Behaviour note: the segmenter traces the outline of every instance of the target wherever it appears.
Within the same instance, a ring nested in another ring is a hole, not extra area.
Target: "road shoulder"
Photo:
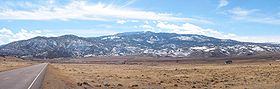
[[[49,65],[47,69],[46,74],[44,80],[42,89],[75,89],[79,88],[75,86],[76,85],[71,83],[71,79],[69,77],[62,75],[63,73],[51,65]]]

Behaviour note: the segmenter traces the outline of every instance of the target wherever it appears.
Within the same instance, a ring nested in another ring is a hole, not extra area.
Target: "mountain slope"
[[[141,56],[158,56],[183,57],[187,57],[194,58],[201,57],[205,58],[210,57],[227,57],[238,56],[255,55],[259,54],[266,53],[280,52],[280,45],[275,44],[259,43],[254,43],[242,42],[231,40],[227,40],[214,38],[201,35],[189,34],[162,33],[147,32],[127,32],[113,35],[85,38],[72,35],[67,35],[56,37],[36,37],[31,39],[14,42],[4,45],[0,47],[0,55],[7,56],[5,55],[10,55],[22,57],[50,58],[70,57],[72,58],[79,57],[102,56],[124,56],[128,55]]]

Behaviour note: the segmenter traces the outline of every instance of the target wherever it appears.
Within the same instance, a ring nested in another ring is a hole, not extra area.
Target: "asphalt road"
[[[47,63],[44,63],[40,64],[27,67],[16,69],[8,71],[0,72],[0,89],[40,89],[42,84],[47,67],[48,64]]]

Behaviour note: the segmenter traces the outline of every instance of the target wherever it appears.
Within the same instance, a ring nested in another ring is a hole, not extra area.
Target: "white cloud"
[[[235,17],[245,17],[259,10],[255,9],[251,9],[250,10],[248,9],[244,9],[239,7],[235,7],[237,8],[234,8],[230,10],[229,9],[229,13],[233,15]]]
[[[9,29],[5,28],[1,28],[0,31],[0,45],[15,41],[21,40],[25,40],[33,37],[40,36],[52,36],[49,34],[47,35],[43,33],[45,33],[45,31],[38,30],[32,31],[28,31],[24,29],[22,29],[18,32],[13,33],[15,32],[13,32]]]
[[[271,17],[252,17],[245,19],[246,21],[253,22],[261,23],[266,24],[279,25],[280,25],[280,19]]]
[[[55,0],[48,0],[46,1],[50,4],[54,4],[55,2]]]
[[[242,36],[234,34],[220,32],[215,30],[209,29],[205,29],[195,25],[188,23],[187,23],[180,25],[172,24],[161,22],[160,22],[154,26],[148,25],[146,24],[138,27],[145,29],[145,31],[167,32],[173,33],[184,34],[197,34],[202,35],[219,38],[222,39],[231,39],[241,41],[249,42],[274,43],[280,43],[280,36]],[[38,36],[48,36],[46,37],[55,36],[59,36],[67,34],[71,34],[80,36],[89,37],[93,37],[106,35],[110,35],[118,33],[120,32],[118,32],[110,30],[97,30],[91,29],[93,30],[87,29],[66,29],[53,32],[53,31],[44,30],[40,30],[30,31],[23,29],[17,32],[13,32],[12,30],[6,28],[2,28],[1,30],[0,28],[0,45],[6,44],[10,42],[29,39]]]
[[[12,35],[14,33],[10,30],[5,28],[3,28],[0,30],[0,34],[5,35]]]
[[[227,6],[229,4],[228,0],[220,0],[219,3],[218,7],[216,8],[221,8]]]
[[[234,41],[235,40],[247,42],[251,42],[264,43],[280,43],[280,36],[239,36],[236,35],[231,37]]]
[[[196,34],[208,36],[223,39],[230,39],[239,41],[250,42],[270,43],[280,43],[280,36],[242,36],[230,33],[224,33],[216,30],[204,28],[198,26],[193,24],[187,23],[185,23],[180,25],[176,24],[170,24],[166,22],[158,22],[160,23],[156,24],[157,29],[163,29],[160,31],[165,32],[175,33],[182,34]],[[157,30],[152,30],[155,31]]]
[[[102,4],[104,3],[90,4],[85,1],[75,1],[63,6],[51,6],[53,7],[47,6],[41,6],[40,8],[29,10],[20,10],[6,9],[1,11],[0,14],[0,19],[19,20],[52,20],[56,19],[61,20],[69,20],[73,19],[86,20],[99,20],[103,21],[105,20],[124,19],[147,20],[166,21],[177,21],[175,22],[181,21],[181,22],[197,20],[195,19],[174,16],[173,14],[167,13],[162,13],[150,11],[146,11],[137,9],[123,8],[120,6],[110,5]],[[208,21],[200,20],[196,21],[206,22]],[[50,0],[49,3],[54,3],[52,2],[54,1]],[[130,3],[129,1],[128,4]]]
[[[128,21],[122,20],[118,20],[117,23],[120,24],[124,24]]]
[[[71,34],[84,37],[94,37],[98,36],[111,35],[118,33],[120,32],[113,30],[97,29],[60,29],[60,30],[49,32],[50,34],[54,34],[55,36],[59,36],[67,34]]]
[[[214,37],[225,39],[229,39],[227,37],[233,34],[226,34],[212,29],[208,29],[202,28],[193,24],[189,23],[185,23],[181,25],[174,24],[170,24],[166,22],[160,22],[155,26],[158,27],[160,29],[165,29],[165,31],[174,33],[185,34],[196,34],[209,36]]]
[[[136,0],[129,0],[122,6],[120,7],[125,7],[130,5],[136,2]]]
[[[141,28],[145,30],[146,31],[155,31],[156,30],[153,26],[146,24],[139,26]]]
[[[256,12],[260,10],[256,9],[245,9],[238,7],[236,8],[234,8],[230,10],[228,10],[228,13],[233,19],[238,20],[246,21],[247,22],[251,22],[264,24],[279,25],[280,23],[280,19],[274,16],[274,17],[271,15],[267,15],[262,13]]]
[[[131,19],[132,20],[118,20],[115,22],[119,24],[132,23],[136,23],[141,22],[139,20],[135,20]]]
[[[107,35],[112,35],[118,33],[120,32],[118,32],[113,30],[109,30],[99,29],[101,30],[95,29],[61,29],[56,31],[44,30],[35,30],[31,31],[23,29],[17,32],[13,32],[12,30],[5,28],[0,28],[0,45],[6,44],[14,41],[25,40],[38,36],[42,36],[51,37],[64,35],[69,34],[77,35],[78,36],[89,37],[93,37]]]

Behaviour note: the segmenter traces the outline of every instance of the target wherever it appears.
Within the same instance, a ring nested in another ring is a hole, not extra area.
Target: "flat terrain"
[[[252,60],[246,61],[236,61],[232,64],[226,65],[221,62],[210,63],[200,62],[190,63],[162,62],[164,63],[156,62],[139,63],[117,64],[93,64],[61,63],[56,63],[50,64],[46,77],[44,85],[44,89],[56,89],[69,88],[82,89],[86,88],[90,89],[95,88],[113,88],[122,89],[126,88],[147,89],[185,89],[194,88],[221,89],[219,88],[226,89],[276,89],[280,87],[280,62],[276,61],[258,61],[254,62]]]
[[[13,57],[7,57],[3,58],[5,57],[0,57],[0,72],[10,70],[24,67],[34,65],[32,64],[37,64],[34,62],[28,61],[24,61],[24,60]]]

